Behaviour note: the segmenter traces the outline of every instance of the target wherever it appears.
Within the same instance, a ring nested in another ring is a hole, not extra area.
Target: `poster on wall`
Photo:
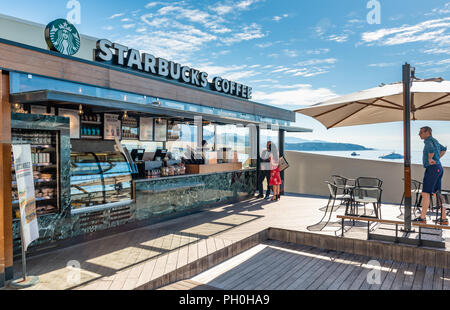
[[[25,145],[12,145],[17,186],[19,202],[21,225],[24,250],[26,251],[29,245],[35,240],[39,238],[39,230],[37,218],[34,182],[33,175],[33,169],[31,154],[31,145],[27,144]]]
[[[113,114],[104,114],[104,139],[107,140],[115,140],[115,136],[116,137],[120,139],[121,137],[121,122],[119,119],[119,115]]]
[[[80,118],[78,113],[79,112],[75,110],[59,109],[59,116],[66,117],[70,119],[70,138],[73,139],[79,139],[80,137]]]
[[[166,142],[167,140],[167,127],[168,125],[167,120],[162,119],[159,119],[155,120],[155,141],[160,142]]]
[[[153,141],[153,118],[147,118],[141,117],[140,120],[140,141]]]

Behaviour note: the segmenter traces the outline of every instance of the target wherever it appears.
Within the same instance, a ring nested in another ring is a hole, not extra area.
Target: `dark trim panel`
[[[147,113],[157,115],[163,115],[177,118],[182,117],[190,119],[194,119],[195,116],[202,116],[204,120],[219,122],[230,124],[245,124],[243,125],[253,124],[257,125],[259,122],[252,121],[235,118],[212,115],[203,113],[177,110],[173,109],[127,102],[108,99],[101,99],[88,96],[71,94],[60,92],[44,90],[46,91],[41,91],[17,94],[11,95],[11,103],[36,103],[51,102],[81,104],[96,106],[101,108],[120,111],[124,110],[138,112]]]
[[[37,52],[44,54],[61,58],[110,70],[124,73],[147,79],[170,84],[174,86],[202,92],[206,94],[222,97],[222,98],[231,100],[236,103],[240,103],[244,105],[251,105],[245,110],[255,110],[256,114],[265,117],[277,118],[288,121],[295,121],[295,113],[291,111],[247,100],[243,100],[239,98],[210,90],[172,81],[168,79],[161,78],[140,72],[102,63],[95,62],[64,55],[51,51],[3,39],[0,38],[0,43]],[[7,70],[19,72],[24,72],[13,68],[3,68]],[[194,103],[202,105],[206,105],[199,102],[188,101],[190,103]],[[78,81],[59,79],[62,80],[78,83]],[[237,112],[244,112],[242,109]],[[83,83],[87,85],[91,85],[93,84]],[[119,89],[117,90],[124,91],[123,89]],[[156,96],[160,98],[164,96]],[[92,86],[101,87],[97,85]]]

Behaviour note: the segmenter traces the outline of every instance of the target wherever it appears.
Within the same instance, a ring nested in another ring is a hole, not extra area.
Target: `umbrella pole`
[[[411,68],[410,64],[406,63],[403,66],[403,83],[404,91],[403,95],[404,99],[404,186],[405,202],[404,223],[405,221],[404,230],[407,232],[411,232],[411,206],[412,202],[411,183]]]

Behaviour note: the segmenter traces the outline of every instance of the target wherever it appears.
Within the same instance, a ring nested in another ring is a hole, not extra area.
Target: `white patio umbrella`
[[[445,81],[441,78],[422,80],[414,77],[414,73],[409,64],[404,64],[403,69],[403,82],[385,85],[336,98],[301,109],[294,111],[312,117],[320,122],[329,129],[333,128],[369,124],[403,121],[405,128],[404,132],[405,156],[405,230],[409,231],[411,227],[411,195],[410,144],[411,139],[410,126],[410,120],[438,120],[443,121],[450,120],[450,81]]]

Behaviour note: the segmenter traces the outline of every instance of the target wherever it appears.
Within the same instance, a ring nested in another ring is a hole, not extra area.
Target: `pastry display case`
[[[31,154],[33,165],[33,172],[36,204],[36,208],[38,216],[57,213],[60,211],[60,201],[59,197],[60,193],[59,160],[59,156],[58,152],[59,146],[59,135],[57,131],[34,130],[24,129],[18,129],[12,128],[12,144],[31,144]],[[12,172],[12,196],[13,218],[17,220],[20,216],[17,184],[16,179],[13,154],[11,154]]]
[[[71,195],[71,205],[72,213],[79,213],[99,210],[127,205],[132,203],[132,173],[131,168],[124,155],[119,152],[104,152],[100,153],[71,153],[71,173],[70,177]]]

